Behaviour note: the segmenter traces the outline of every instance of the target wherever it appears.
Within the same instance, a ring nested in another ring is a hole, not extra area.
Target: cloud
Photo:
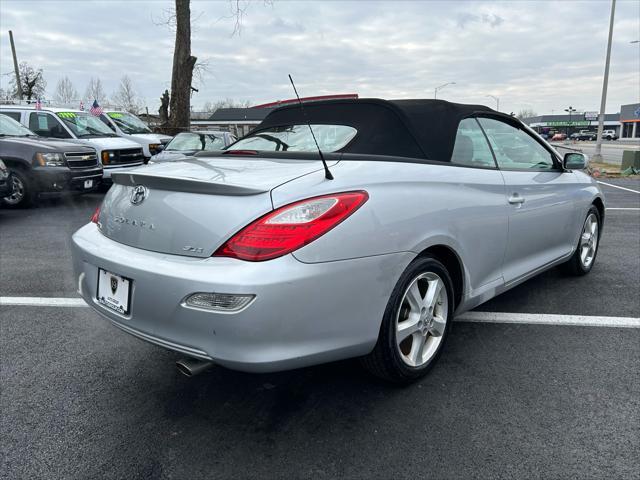
[[[481,14],[461,13],[457,15],[457,24],[459,28],[464,28],[470,23],[478,23],[487,24],[493,28],[500,26],[504,22],[504,18],[498,15],[494,14],[486,14],[488,13]]]
[[[227,2],[193,2],[192,53],[210,65],[192,101],[196,109],[206,102],[228,97],[261,103],[294,96],[286,75],[291,72],[302,95],[349,93],[386,98],[432,98],[434,86],[455,81],[437,95],[453,101],[494,104],[487,94],[499,96],[502,110],[516,111],[526,105],[541,113],[564,108],[569,105],[587,110],[598,110],[607,37],[609,1],[543,3],[522,1],[514,2],[409,2],[392,1],[314,2],[278,1],[267,7],[260,1],[252,2],[244,15],[242,33],[233,37],[234,21],[228,18]],[[108,93],[115,90],[122,74],[129,75],[151,111],[157,109],[160,93],[170,85],[174,33],[156,24],[173,2],[168,0],[84,2],[50,0],[41,2],[2,0],[0,7],[0,73],[11,72],[11,60],[6,31],[14,30],[20,59],[42,67],[51,90],[61,77],[68,75],[81,93],[91,76],[100,76]],[[638,11],[635,2],[618,2],[609,86],[608,111],[617,111],[622,103],[638,102],[640,67],[639,46],[628,42],[637,39]],[[0,74],[0,86],[5,88],[10,76]]]

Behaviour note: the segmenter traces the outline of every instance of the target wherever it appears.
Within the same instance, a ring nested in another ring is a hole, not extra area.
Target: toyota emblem
[[[147,195],[147,188],[142,185],[136,185],[132,191],[131,195],[130,200],[133,205],[138,205],[142,203],[145,199]]]

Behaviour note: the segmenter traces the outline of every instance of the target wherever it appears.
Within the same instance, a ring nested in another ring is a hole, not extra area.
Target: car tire
[[[2,201],[4,206],[10,208],[26,208],[36,203],[37,197],[32,184],[23,171],[19,170],[11,170],[10,173],[13,186],[13,193],[10,195],[3,198]]]
[[[601,218],[598,209],[592,205],[584,220],[583,225],[576,249],[570,260],[561,265],[562,270],[569,275],[582,276],[590,272],[595,262],[600,241],[601,231]]]
[[[413,261],[402,274],[391,295],[385,310],[377,342],[372,352],[360,360],[363,366],[375,376],[394,383],[410,383],[425,375],[437,361],[450,331],[454,310],[454,290],[451,278],[445,266],[436,258],[429,256],[421,256]],[[398,335],[405,337],[398,343]]]

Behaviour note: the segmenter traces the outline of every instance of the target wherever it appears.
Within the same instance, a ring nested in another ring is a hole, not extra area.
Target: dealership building
[[[598,125],[598,112],[573,112],[572,114],[552,115],[544,115],[526,118],[522,120],[539,133],[543,133],[551,135],[558,133],[565,133],[569,136],[573,133],[583,130],[597,131]],[[633,104],[621,105],[619,113],[609,114],[605,114],[604,125],[604,130],[614,130],[621,140],[636,140],[640,138],[640,103]]]
[[[640,103],[632,104],[622,105],[620,114],[621,132],[621,139],[640,139]]]

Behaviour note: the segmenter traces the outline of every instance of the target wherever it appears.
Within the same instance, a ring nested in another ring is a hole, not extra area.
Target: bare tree
[[[46,82],[43,76],[42,68],[36,69],[25,62],[21,62],[19,66],[19,71],[20,81],[22,88],[22,94],[24,99],[31,100],[43,96],[46,88]],[[12,81],[11,93],[14,98],[18,98],[18,91],[16,79],[14,74]]]
[[[100,78],[94,78],[92,77],[85,91],[85,99],[88,103],[92,103],[95,99],[100,105],[107,101],[107,96],[105,92]]]
[[[159,117],[161,125],[165,127],[168,122],[169,114],[168,115],[169,103],[169,94],[168,90],[165,90],[160,99],[161,103],[159,110]]]
[[[172,74],[170,105],[170,112],[168,126],[173,134],[190,127],[190,100],[194,67],[198,58],[191,55],[191,23],[190,0],[175,0],[175,12],[176,32]]]
[[[252,104],[250,100],[237,100],[230,98],[225,98],[225,99],[212,102],[209,101],[204,103],[203,110],[212,113],[219,109],[224,108],[248,108]]]
[[[516,115],[518,119],[522,119],[527,118],[534,117],[538,115],[534,110],[529,108],[525,108],[520,110],[517,115]]]
[[[73,84],[67,76],[66,76],[58,81],[56,89],[54,96],[54,100],[61,103],[70,103],[79,100],[79,95]]]
[[[118,90],[112,95],[112,101],[121,108],[133,114],[137,114],[140,109],[140,105],[138,96],[133,86],[131,79],[125,74],[121,79]]]

